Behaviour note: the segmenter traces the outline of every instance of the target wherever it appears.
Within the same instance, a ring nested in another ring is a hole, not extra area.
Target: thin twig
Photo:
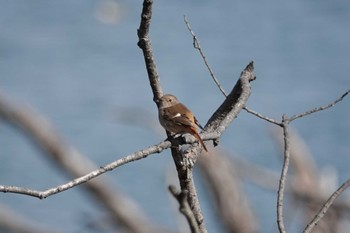
[[[313,109],[300,114],[297,114],[293,116],[290,118],[290,122],[302,117],[306,116],[319,111],[325,110],[329,108],[334,106],[335,105],[339,102],[343,100],[350,92],[350,90],[348,90],[340,97],[336,100],[327,105],[319,107]]]
[[[193,38],[193,44],[194,48],[198,50],[209,72],[213,80],[218,87],[222,94],[226,97],[228,96],[219,82],[210,66],[202,49],[200,45],[200,43],[192,29],[186,15],[185,14],[184,19],[185,23],[187,27]]]
[[[290,158],[290,139],[288,126],[290,122],[297,119],[311,114],[320,111],[325,110],[333,106],[342,100],[346,96],[350,93],[350,89],[341,96],[341,97],[331,103],[327,105],[316,108],[305,112],[301,114],[295,115],[290,118],[283,114],[282,125],[284,137],[284,162],[282,170],[280,179],[278,192],[277,209],[277,220],[278,226],[280,233],[284,233],[286,232],[284,224],[283,215],[283,205],[284,189],[288,170]],[[324,216],[324,212],[321,214],[316,215],[314,220],[315,224]],[[327,202],[328,204],[321,210],[327,210],[331,204],[335,201],[332,199],[333,195],[329,198],[334,201]],[[350,184],[344,184],[345,188],[350,185]],[[338,196],[335,195],[334,199]]]
[[[318,223],[326,213],[327,211],[341,193],[345,191],[350,185],[350,179],[349,179],[341,185],[329,198],[323,206],[319,211],[314,218],[307,226],[304,230],[303,233],[310,233],[313,229]]]
[[[279,230],[280,233],[286,233],[283,216],[283,208],[284,192],[287,175],[290,159],[290,140],[289,131],[288,127],[289,121],[288,117],[284,114],[282,118],[282,123],[284,138],[284,162],[283,167],[281,173],[279,184],[277,202],[277,222]]]
[[[115,161],[111,163],[105,165],[85,175],[80,177],[61,185],[42,191],[13,186],[8,186],[0,185],[0,192],[8,192],[28,195],[30,196],[37,197],[41,199],[46,198],[50,196],[67,190],[81,184],[86,182],[116,168],[131,162],[145,158],[150,155],[157,153],[159,153],[165,149],[169,148],[171,145],[170,141],[165,141],[158,144],[142,150],[133,153]]]
[[[285,182],[289,165],[290,155],[290,151],[289,147],[290,141],[288,129],[288,124],[292,121],[297,119],[311,114],[320,111],[327,109],[333,106],[345,98],[350,92],[350,89],[338,99],[328,105],[319,107],[303,113],[295,115],[288,119],[285,115],[281,123],[271,118],[262,115],[246,107],[243,108],[249,113],[254,115],[273,124],[283,127],[285,145],[284,156],[285,157],[283,167],[281,174],[280,183],[278,192],[277,209],[277,219],[279,230],[282,233],[286,232],[283,221],[283,199],[285,186]],[[184,16],[184,20],[193,38],[193,44],[194,48],[198,50],[209,71],[211,76],[218,87],[225,97],[228,97],[215,76],[213,71],[208,63],[204,54],[201,48],[200,44],[189,23],[186,16]],[[321,218],[322,216],[317,215],[315,218]]]
[[[93,171],[86,174],[86,169],[93,167],[76,149],[69,145],[67,145],[47,119],[37,113],[29,107],[15,104],[9,101],[2,95],[0,95],[0,117],[27,133],[32,140],[51,156],[52,159],[65,170],[69,172],[73,177],[79,176],[79,177],[67,183],[43,191],[39,191],[20,187],[10,186],[0,186],[0,192],[8,192],[19,193],[37,197],[41,199],[66,190],[88,181],[107,172],[127,163],[141,159],[155,153],[159,153],[163,150],[169,148],[172,144],[168,141],[164,141],[158,144],[141,150],[103,166]],[[85,168],[83,169],[75,164],[79,164]]]
[[[47,153],[41,153],[47,159],[54,162],[57,167],[62,169],[65,173],[71,177],[79,177],[68,183],[42,191],[34,190],[21,187],[0,185],[0,192],[8,192],[28,195],[42,199],[51,195],[62,192],[83,183],[90,181],[83,186],[96,201],[108,211],[113,219],[115,224],[133,232],[141,232],[145,233],[154,232],[164,232],[164,229],[160,230],[149,221],[135,203],[111,186],[107,178],[96,180],[91,180],[107,171],[132,161],[145,157],[153,151],[160,152],[162,147],[166,148],[170,147],[171,142],[163,142],[158,145],[136,152],[131,155],[95,170],[96,166],[72,146],[68,145],[56,131],[50,122],[31,108],[21,105],[15,104],[9,101],[0,93],[0,117],[27,134],[30,139],[41,149]]]
[[[261,114],[253,110],[248,108],[249,107],[245,107],[243,109],[245,110],[249,113],[256,116],[257,117],[264,120],[276,125],[281,126],[283,125],[279,122],[271,118],[264,116]]]
[[[213,80],[221,92],[226,98],[227,96],[227,95],[224,89],[215,75],[214,72],[208,62],[198,39],[196,35],[192,29],[190,24],[188,20],[186,15],[185,14],[184,19],[185,23],[187,27],[193,38],[193,44],[194,48],[198,50],[210,74]],[[266,117],[246,107],[242,108],[247,111],[247,112],[256,116],[271,123],[278,125],[281,125],[281,123],[280,123],[275,120],[271,118]]]
[[[78,158],[83,157],[78,151],[64,143],[64,142],[56,132],[50,123],[31,108],[19,105],[17,106],[4,98],[1,94],[0,96],[0,117],[10,122],[22,130],[28,133],[31,138],[42,148],[49,153],[55,154],[55,158],[66,170],[68,169],[73,176],[78,175],[82,172],[72,171],[77,166],[71,166],[67,167],[66,165],[72,165],[72,160],[67,161],[63,158]],[[125,164],[144,158],[152,154],[161,152],[171,146],[171,142],[166,140],[156,145],[135,152],[122,158],[101,167],[66,183],[43,191],[34,190],[22,187],[0,185],[0,192],[8,192],[28,195],[42,199],[67,190],[81,184],[93,179],[105,173]],[[218,137],[214,134],[201,134],[203,138],[209,139],[212,137]],[[185,143],[193,143],[195,140],[190,140]],[[82,164],[81,160],[78,164]]]

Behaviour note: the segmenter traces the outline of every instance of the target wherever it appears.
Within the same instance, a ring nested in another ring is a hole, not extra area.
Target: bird
[[[204,149],[204,150],[208,152],[207,148],[198,133],[196,126],[202,129],[203,128],[190,110],[177,99],[174,95],[170,94],[165,94],[159,99],[158,104],[159,121],[163,128],[174,135],[188,133],[194,136]]]

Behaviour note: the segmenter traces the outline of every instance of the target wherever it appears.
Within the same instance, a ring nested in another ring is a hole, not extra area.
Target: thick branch
[[[142,49],[144,56],[146,66],[150,83],[152,90],[155,102],[158,103],[158,99],[162,96],[162,89],[161,89],[159,76],[157,72],[156,67],[154,60],[152,48],[149,36],[148,37],[149,31],[150,23],[152,15],[152,0],[144,0],[140,26],[138,30],[138,35],[139,39],[138,46]],[[188,198],[191,209],[195,216],[201,232],[204,233],[207,231],[206,230],[203,219],[204,219],[200,211],[198,200],[197,205],[193,205],[191,201],[193,198],[197,199],[197,196],[195,188],[192,177],[192,171],[183,166],[183,158],[181,152],[176,148],[171,148],[173,159],[177,170],[181,188],[182,192],[184,189],[188,190]]]
[[[223,103],[209,120],[204,129],[204,136],[207,132],[210,134],[214,133],[219,137],[232,121],[236,118],[240,111],[245,105],[251,92],[250,85],[250,81],[254,80],[255,76],[253,72],[253,61],[242,71],[240,78],[231,92]],[[200,154],[200,147],[196,146],[190,146],[190,148],[186,150],[181,164],[177,164],[177,169],[179,176],[181,189],[189,190],[189,203],[196,217],[198,223],[201,230],[204,229],[204,224],[197,195],[195,189],[194,182],[192,178],[192,168]]]
[[[241,73],[240,77],[232,90],[225,100],[221,105],[215,112],[209,120],[204,128],[204,132],[203,135],[210,134],[210,135],[214,133],[218,139],[221,135],[231,123],[235,119],[246,104],[251,93],[251,87],[250,82],[256,79],[254,72],[253,62],[250,62],[246,67]],[[191,164],[195,163],[198,157],[199,153],[198,154],[199,147],[191,146],[185,153],[189,155],[190,159],[192,160]],[[214,146],[219,142],[214,141]]]
[[[254,69],[253,62],[250,62],[247,66],[241,73],[240,77],[232,90],[225,100],[212,116],[207,123],[205,127],[205,132],[214,132],[223,133],[224,131],[237,116],[242,109],[245,105],[251,93],[251,87],[250,82],[256,79],[254,73]]]
[[[160,84],[160,80],[159,75],[157,71],[156,65],[154,60],[153,51],[150,38],[149,37],[149,31],[152,15],[152,8],[153,0],[144,0],[143,5],[143,9],[141,15],[141,19],[140,26],[137,32],[139,40],[138,45],[143,52],[144,57],[150,83],[154,97],[154,100],[157,104],[157,101],[163,94]]]
[[[228,126],[238,114],[245,105],[250,93],[250,86],[249,82],[255,79],[255,76],[253,72],[253,62],[251,62],[244,70],[241,74],[241,77],[234,88],[231,93],[209,121],[205,130],[207,132],[211,134],[214,132],[220,136],[221,134]],[[195,216],[201,232],[206,232],[204,224],[204,219],[201,213],[196,191],[192,175],[192,167],[200,153],[198,146],[192,147],[184,153],[191,156],[184,157],[177,148],[172,148],[172,154],[178,173],[181,189],[182,190],[188,190],[188,202]],[[154,61],[150,40],[148,36],[151,17],[152,15],[152,1],[145,0],[143,8],[140,27],[138,31],[139,41],[138,45],[143,50],[147,69],[155,101],[161,96],[162,92],[160,86],[159,79]],[[193,162],[189,167],[186,159],[190,157]],[[194,46],[198,48],[198,42],[194,35]],[[191,31],[187,20],[185,19],[187,25]]]
[[[207,133],[211,133],[215,132],[218,136],[216,137],[220,138],[221,134],[237,116],[242,108],[244,107],[250,94],[250,82],[256,79],[256,77],[253,72],[254,70],[253,62],[250,62],[247,66],[242,72],[240,78],[231,92],[228,96],[219,82],[214,73],[208,62],[204,53],[201,47],[198,39],[191,27],[189,22],[186,16],[184,16],[184,20],[187,27],[192,36],[193,40],[193,44],[194,48],[198,50],[211,76],[215,83],[218,87],[221,92],[226,98],[224,102],[220,107],[213,115],[208,122],[206,126],[204,131]]]
[[[190,24],[186,16],[184,16],[184,20],[187,27],[192,36],[193,40],[193,47],[198,50],[198,51],[204,62],[213,80],[221,92],[226,98],[227,96],[227,94],[214,73],[213,69],[212,69],[207,60],[203,50],[197,37],[192,29]],[[268,121],[271,123],[279,125],[281,124],[270,118],[264,116],[246,107],[243,108],[243,109],[252,114],[260,118]]]
[[[216,77],[207,60],[198,40],[185,15],[184,19],[185,23],[193,38],[193,47],[198,50],[212,78],[226,99],[220,107],[209,120],[204,130],[202,137],[204,140],[206,138],[206,134],[214,134],[218,137],[214,140],[214,145],[218,145],[218,139],[224,131],[234,119],[245,105],[250,93],[250,86],[249,82],[255,79],[255,76],[253,72],[253,62],[250,63],[241,74],[242,75],[228,97],[226,93]],[[192,168],[196,162],[201,150],[198,146],[191,146],[188,150],[184,151],[188,162],[181,163],[184,165],[177,165],[177,169],[179,173],[180,183],[181,187],[189,190],[194,189],[194,184],[192,178],[189,181],[185,179],[181,179],[181,176],[186,177],[189,173],[192,177]],[[194,195],[189,197],[189,202],[194,210],[197,220],[200,221],[203,217],[200,211],[198,198],[195,192]],[[199,223],[200,228],[203,229],[201,221]]]

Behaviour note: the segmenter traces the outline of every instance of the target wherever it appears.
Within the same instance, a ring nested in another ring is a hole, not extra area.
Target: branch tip
[[[245,70],[250,71],[248,72],[252,72],[254,69],[254,61],[252,61],[246,66]]]

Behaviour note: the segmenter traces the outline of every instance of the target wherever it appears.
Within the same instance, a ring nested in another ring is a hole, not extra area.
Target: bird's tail
[[[208,150],[201,138],[198,133],[194,130],[193,129],[193,134],[192,134],[198,141],[202,146],[207,153],[208,151]]]

